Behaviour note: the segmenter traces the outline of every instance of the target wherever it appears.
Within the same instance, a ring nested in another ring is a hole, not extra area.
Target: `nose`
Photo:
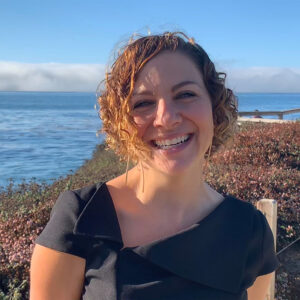
[[[157,106],[156,113],[154,121],[154,126],[157,127],[163,127],[167,129],[171,129],[177,126],[181,123],[182,119],[180,112],[176,106],[176,104],[171,101],[167,101],[166,99],[159,99]]]

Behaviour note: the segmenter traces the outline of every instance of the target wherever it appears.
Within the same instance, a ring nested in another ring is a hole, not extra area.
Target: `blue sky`
[[[193,37],[209,54],[220,70],[228,72],[229,83],[238,91],[287,92],[300,92],[300,4],[299,0],[206,1],[197,0],[187,1],[124,1],[66,0],[62,1],[0,0],[0,76],[3,80],[0,84],[0,90],[87,90],[93,90],[99,78],[103,77],[105,66],[117,43],[126,41],[134,31],[147,34],[148,27],[154,33],[170,30],[181,30]]]

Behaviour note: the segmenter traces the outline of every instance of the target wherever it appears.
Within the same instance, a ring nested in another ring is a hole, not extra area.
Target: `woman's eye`
[[[147,107],[152,105],[153,103],[153,101],[143,100],[145,101],[142,101],[138,102],[133,105],[133,109],[135,109]]]
[[[196,94],[192,92],[183,92],[179,94],[174,98],[179,99],[184,98],[188,98],[196,96]]]

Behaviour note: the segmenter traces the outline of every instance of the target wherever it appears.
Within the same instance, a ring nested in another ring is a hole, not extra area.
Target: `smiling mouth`
[[[152,145],[157,148],[160,149],[166,150],[179,145],[187,142],[192,136],[192,134],[186,134],[188,135],[184,135],[177,138],[172,139],[160,140],[158,141],[154,140],[152,141]]]

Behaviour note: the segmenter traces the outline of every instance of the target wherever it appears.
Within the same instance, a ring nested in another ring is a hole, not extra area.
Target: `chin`
[[[161,149],[157,147],[153,147],[151,158],[145,163],[149,166],[149,168],[162,174],[169,176],[176,176],[176,177],[185,175],[189,176],[195,174],[201,174],[202,169],[204,160],[205,147],[200,145],[195,138],[194,134],[191,134],[185,142],[172,147]]]

